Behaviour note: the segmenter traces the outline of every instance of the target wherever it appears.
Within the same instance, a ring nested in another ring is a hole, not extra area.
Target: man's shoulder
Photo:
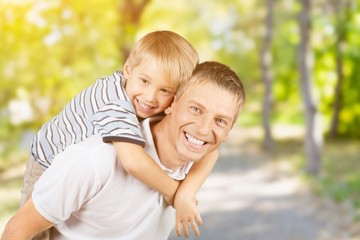
[[[113,162],[116,157],[116,151],[113,145],[113,144],[104,142],[102,137],[100,134],[96,134],[92,136],[91,136],[76,144],[80,151],[84,151],[83,152],[88,154],[92,162],[102,161],[104,163],[109,162]]]
[[[91,136],[76,144],[74,144],[68,147],[61,153],[56,158],[61,158],[61,162],[67,162],[75,168],[80,168],[84,170],[97,172],[100,178],[107,178],[113,171],[116,166],[116,151],[114,147],[111,143],[104,143],[100,134],[96,134]]]

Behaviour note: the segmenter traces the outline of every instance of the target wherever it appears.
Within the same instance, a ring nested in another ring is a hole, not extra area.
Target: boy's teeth
[[[196,145],[200,146],[204,145],[205,142],[201,140],[199,140],[190,135],[186,133],[187,140],[191,143]]]
[[[142,102],[138,100],[138,103],[142,108],[147,109],[151,109],[151,107]]]

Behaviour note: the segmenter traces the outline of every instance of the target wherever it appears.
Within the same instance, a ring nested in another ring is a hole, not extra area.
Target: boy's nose
[[[155,102],[156,100],[156,92],[155,90],[151,90],[149,89],[145,95],[145,100],[148,102]]]

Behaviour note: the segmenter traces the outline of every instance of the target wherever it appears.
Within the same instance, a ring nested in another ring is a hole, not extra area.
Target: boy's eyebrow
[[[141,72],[138,74],[143,77],[145,77],[151,79],[151,77],[145,73]]]
[[[169,82],[165,83],[168,85],[164,85],[163,88],[170,89],[174,91],[178,90],[177,89],[177,87],[175,87]],[[140,72],[139,74],[140,76],[145,78],[147,79],[154,80],[154,79],[150,77],[150,76],[145,73]]]

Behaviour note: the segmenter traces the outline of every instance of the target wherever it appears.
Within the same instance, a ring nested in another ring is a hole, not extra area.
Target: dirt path
[[[239,146],[244,143],[240,133],[235,129],[227,143],[221,149],[221,156],[212,174],[208,179],[198,196],[200,203],[200,210],[202,214],[204,225],[201,229],[201,235],[198,239],[193,236],[187,239],[226,240],[326,240],[355,239],[348,236],[350,218],[345,205],[340,208],[331,203],[314,197],[294,173],[289,168],[289,164],[284,163],[275,163],[259,152],[256,146],[249,145],[245,147]],[[173,232],[170,238],[172,240],[179,239]]]

